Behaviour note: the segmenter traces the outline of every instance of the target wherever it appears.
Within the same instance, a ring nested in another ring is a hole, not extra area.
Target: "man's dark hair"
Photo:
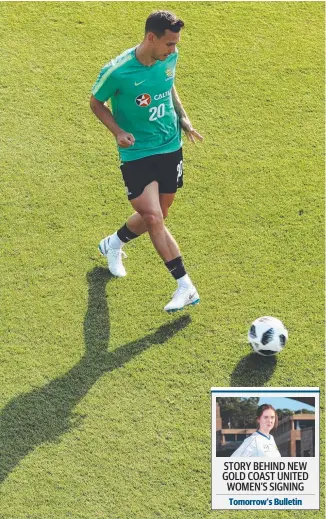
[[[172,13],[168,11],[156,11],[149,15],[146,21],[145,28],[145,34],[149,32],[153,32],[158,38],[164,36],[166,30],[169,30],[177,34],[184,26],[184,22],[180,19],[179,19]]]

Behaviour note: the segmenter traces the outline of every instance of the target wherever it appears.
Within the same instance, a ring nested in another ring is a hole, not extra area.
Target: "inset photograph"
[[[289,509],[318,510],[320,506],[319,485],[320,476],[319,469],[319,405],[320,391],[318,387],[216,387],[211,389],[212,421],[212,509],[224,510],[229,509],[276,509]]]
[[[221,457],[303,457],[315,457],[315,398],[298,396],[286,397],[228,397],[216,397],[216,456]]]

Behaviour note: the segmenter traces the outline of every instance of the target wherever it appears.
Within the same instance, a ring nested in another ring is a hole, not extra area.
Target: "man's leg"
[[[154,246],[165,263],[181,255],[177,244],[172,236],[167,230],[164,224],[163,212],[160,203],[160,198],[158,188],[158,183],[155,181],[146,186],[144,190],[140,196],[134,199],[130,200],[131,204],[143,220],[145,224],[151,240]],[[139,217],[133,215],[135,219]]]
[[[126,223],[127,228],[131,231],[136,235],[139,236],[147,232],[147,226],[144,220],[137,211],[134,214],[130,216]],[[174,201],[175,195],[177,193],[159,193],[159,200],[164,219],[167,218],[169,210]]]
[[[178,288],[170,302],[165,308],[166,311],[175,311],[189,305],[195,304],[199,302],[199,296],[189,277],[186,273],[178,245],[173,237],[164,225],[164,217],[160,201],[160,196],[158,190],[158,183],[154,181],[146,187],[140,196],[130,201],[133,207],[144,221],[151,240],[154,246],[164,262],[169,271],[176,280],[178,284]],[[165,200],[169,200],[173,203],[173,197],[168,198],[166,194]]]
[[[99,246],[100,252],[107,257],[111,273],[118,277],[122,277],[126,275],[125,269],[122,263],[122,255],[126,256],[122,250],[123,246],[130,241],[138,237],[147,231],[147,225],[142,217],[139,213],[135,212],[119,230],[112,235],[108,236],[102,240]],[[159,201],[164,219],[167,217],[169,209],[173,202],[175,197],[175,193],[167,193],[159,194]],[[168,243],[173,243],[173,239],[166,227],[164,232],[168,233],[170,239]]]

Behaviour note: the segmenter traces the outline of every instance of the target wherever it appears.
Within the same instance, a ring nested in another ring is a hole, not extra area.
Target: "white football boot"
[[[173,296],[171,301],[165,306],[164,310],[168,312],[174,312],[180,310],[189,305],[194,305],[198,304],[200,300],[199,295],[196,289],[193,285],[187,287],[183,286],[178,287]]]
[[[109,236],[101,240],[99,244],[98,248],[101,254],[107,258],[108,262],[108,267],[112,275],[118,277],[122,277],[126,276],[126,271],[124,266],[122,262],[122,257],[126,258],[127,256],[124,251],[120,248],[116,248],[110,247],[109,240],[110,242],[110,236]]]

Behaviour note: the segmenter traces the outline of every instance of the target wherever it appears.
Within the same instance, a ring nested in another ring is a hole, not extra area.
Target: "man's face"
[[[148,34],[148,38],[152,45],[152,57],[156,60],[164,61],[168,56],[176,51],[176,46],[180,39],[180,32],[175,33],[167,29],[162,37],[158,38],[155,34],[151,33]]]

